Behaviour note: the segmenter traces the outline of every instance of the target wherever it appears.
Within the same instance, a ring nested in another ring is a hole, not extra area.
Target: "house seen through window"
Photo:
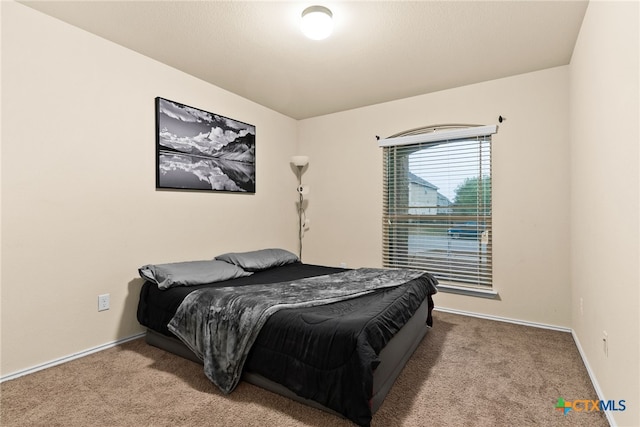
[[[429,134],[409,136],[407,143],[396,137],[393,145],[383,146],[384,153],[383,256],[384,267],[422,269],[436,276],[441,284],[487,288],[492,287],[491,161],[491,134],[457,137],[455,131],[442,131],[441,135],[445,137],[451,132],[454,138],[441,140],[437,136]]]

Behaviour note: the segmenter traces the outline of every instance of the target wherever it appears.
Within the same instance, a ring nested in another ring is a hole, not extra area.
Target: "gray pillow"
[[[228,253],[215,257],[216,260],[220,260],[240,267],[244,270],[253,272],[300,261],[298,256],[290,252],[283,249],[263,249],[255,251],[239,253]]]
[[[212,283],[250,275],[252,274],[235,265],[230,264],[226,262],[214,260],[208,260],[204,261],[198,261],[182,262],[153,265],[146,265],[138,269],[141,277],[157,284],[160,289],[167,289],[174,286],[189,286]]]

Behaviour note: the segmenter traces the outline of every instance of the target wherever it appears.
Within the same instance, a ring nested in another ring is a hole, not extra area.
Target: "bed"
[[[187,285],[180,281],[182,270],[173,275],[176,283],[167,285],[167,274],[149,274],[149,265],[141,268],[141,276],[146,279],[141,290],[137,314],[139,322],[147,328],[146,340],[149,344],[205,365],[205,374],[226,393],[231,392],[236,383],[219,382],[215,372],[217,362],[206,363],[211,357],[208,349],[217,345],[227,351],[230,342],[242,341],[236,337],[221,343],[205,341],[202,335],[224,336],[220,329],[211,332],[212,323],[225,323],[228,316],[240,311],[234,304],[247,304],[237,301],[237,295],[261,295],[254,298],[260,305],[264,299],[261,292],[281,294],[297,286],[305,286],[310,289],[323,288],[328,280],[345,295],[335,298],[332,290],[330,301],[323,295],[314,303],[279,301],[277,310],[272,309],[249,343],[245,358],[235,368],[243,380],[312,406],[346,418],[361,426],[368,425],[406,363],[432,324],[433,295],[436,291],[436,281],[429,273],[410,271],[396,271],[400,276],[389,279],[388,270],[376,269],[361,269],[353,270],[302,263],[296,256],[287,251],[270,249],[247,253],[252,261],[238,260],[238,254],[225,254],[217,259],[240,268],[240,272],[228,279],[213,281],[207,273]],[[221,310],[192,305],[203,297],[206,304],[213,301],[229,308],[231,313],[213,322],[208,317],[198,322],[191,319],[202,317],[200,313]],[[380,284],[364,292],[349,293],[345,280],[354,281],[353,277],[362,277],[363,282]],[[198,327],[180,328],[181,321]],[[260,262],[254,262],[257,252]]]

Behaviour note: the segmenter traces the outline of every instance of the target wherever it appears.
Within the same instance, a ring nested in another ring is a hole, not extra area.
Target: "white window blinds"
[[[434,274],[442,284],[488,288],[492,287],[491,159],[491,135],[497,131],[497,126],[478,126],[381,140],[379,144],[384,149],[383,228],[383,266],[394,268],[408,268],[424,270]]]

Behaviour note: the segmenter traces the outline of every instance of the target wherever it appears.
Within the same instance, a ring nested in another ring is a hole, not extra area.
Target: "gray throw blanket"
[[[284,308],[308,307],[336,302],[364,295],[379,289],[398,286],[423,275],[424,272],[413,270],[392,270],[363,268],[344,272],[273,284],[253,285],[240,287],[210,288],[197,290],[189,294],[181,304],[168,326],[169,330],[182,340],[204,363],[205,375],[225,393],[230,393],[239,383],[245,361],[258,334],[270,315]]]

